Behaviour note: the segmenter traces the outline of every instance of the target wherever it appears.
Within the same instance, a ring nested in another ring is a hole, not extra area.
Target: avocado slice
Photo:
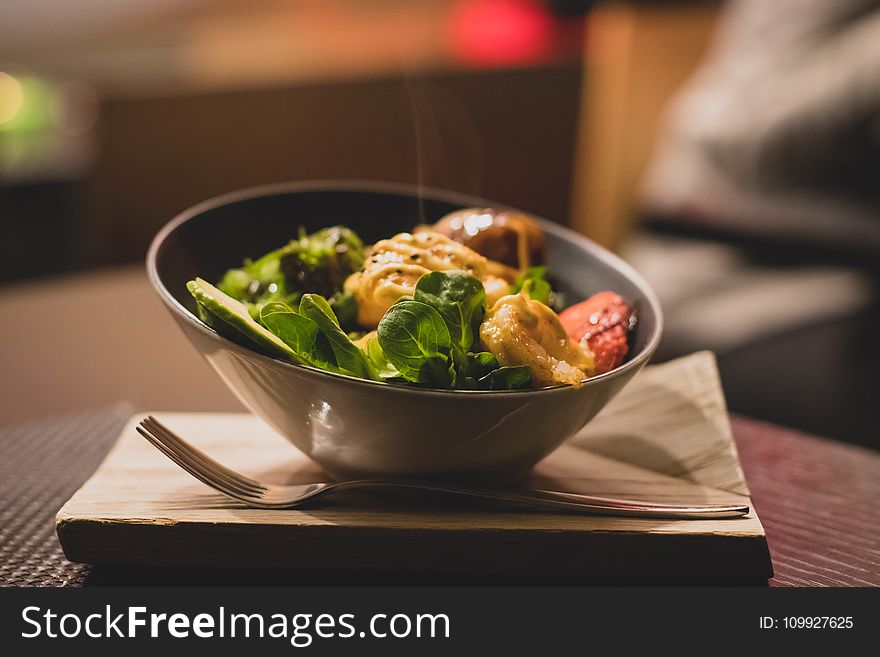
[[[259,324],[252,318],[246,306],[218,289],[200,277],[187,282],[187,287],[203,311],[207,311],[211,317],[221,321],[274,355],[280,356],[298,363],[303,362],[292,349],[279,338]]]

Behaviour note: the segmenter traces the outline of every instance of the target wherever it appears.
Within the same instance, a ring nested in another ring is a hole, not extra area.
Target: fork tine
[[[191,472],[195,471],[214,482],[214,487],[226,491],[235,491],[242,495],[247,495],[258,499],[262,494],[264,489],[246,486],[211,469],[207,464],[195,457],[191,452],[191,447],[185,443],[180,444],[168,439],[162,432],[158,431],[147,424],[141,423],[138,427],[139,432],[174,461]]]
[[[202,470],[194,466],[189,462],[183,459],[165,445],[144,428],[140,425],[136,427],[137,432],[145,438],[171,460],[183,469],[205,484],[225,495],[239,500],[247,504],[251,503],[252,499],[239,491],[228,488],[225,483],[216,480],[209,476]]]
[[[243,484],[234,479],[227,477],[211,468],[209,464],[192,453],[193,448],[181,439],[175,440],[148,423],[141,422],[140,426],[143,430],[150,434],[151,442],[158,447],[177,463],[184,463],[189,471],[197,471],[203,476],[215,482],[215,487],[237,492],[242,495],[257,497],[262,495],[264,489]]]
[[[262,493],[266,489],[261,483],[232,470],[212,458],[186,441],[160,422],[153,416],[149,416],[140,423],[169,447],[177,449],[205,467],[208,472],[215,473],[230,483],[246,490],[251,490],[257,493]]]

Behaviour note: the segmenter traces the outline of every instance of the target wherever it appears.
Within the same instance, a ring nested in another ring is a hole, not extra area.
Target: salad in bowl
[[[480,198],[398,184],[367,182],[309,181],[252,188],[209,200],[184,212],[159,231],[146,258],[151,284],[185,335],[243,404],[320,465],[328,476],[456,479],[498,484],[526,477],[534,464],[584,427],[648,361],[660,340],[663,314],[649,285],[619,257],[558,224]]]
[[[612,291],[603,291],[567,306],[565,295],[554,290],[552,270],[545,263],[544,232],[534,220],[520,213],[477,207],[458,210],[439,219],[435,224],[418,226],[411,232],[400,232],[367,246],[353,229],[340,225],[323,228],[310,234],[301,226],[297,236],[284,245],[228,271],[214,285],[199,277],[187,283],[202,322],[230,338],[279,359],[343,375],[392,384],[451,390],[514,390],[562,385],[579,386],[589,378],[620,366],[629,350],[627,338],[637,319],[626,300]]]

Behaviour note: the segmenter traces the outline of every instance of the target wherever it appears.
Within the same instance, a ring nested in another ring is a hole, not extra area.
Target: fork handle
[[[645,502],[628,499],[610,498],[558,491],[538,489],[506,490],[468,487],[419,481],[377,479],[344,481],[329,485],[325,490],[348,488],[401,488],[461,495],[537,507],[587,512],[595,514],[646,518],[685,519],[724,519],[742,517],[750,512],[749,506],[740,504],[727,505],[719,504],[672,504]]]

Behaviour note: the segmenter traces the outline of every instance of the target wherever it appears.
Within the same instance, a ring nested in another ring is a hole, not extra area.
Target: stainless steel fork
[[[654,518],[687,519],[716,519],[741,517],[750,511],[747,505],[687,504],[668,504],[599,497],[558,491],[520,488],[502,489],[468,487],[443,483],[389,479],[365,479],[292,485],[279,485],[263,483],[236,472],[213,459],[187,442],[153,417],[149,416],[136,427],[138,432],[179,466],[215,490],[250,507],[273,509],[296,508],[334,491],[346,489],[411,489],[460,495],[535,507],[576,511],[592,514]]]

